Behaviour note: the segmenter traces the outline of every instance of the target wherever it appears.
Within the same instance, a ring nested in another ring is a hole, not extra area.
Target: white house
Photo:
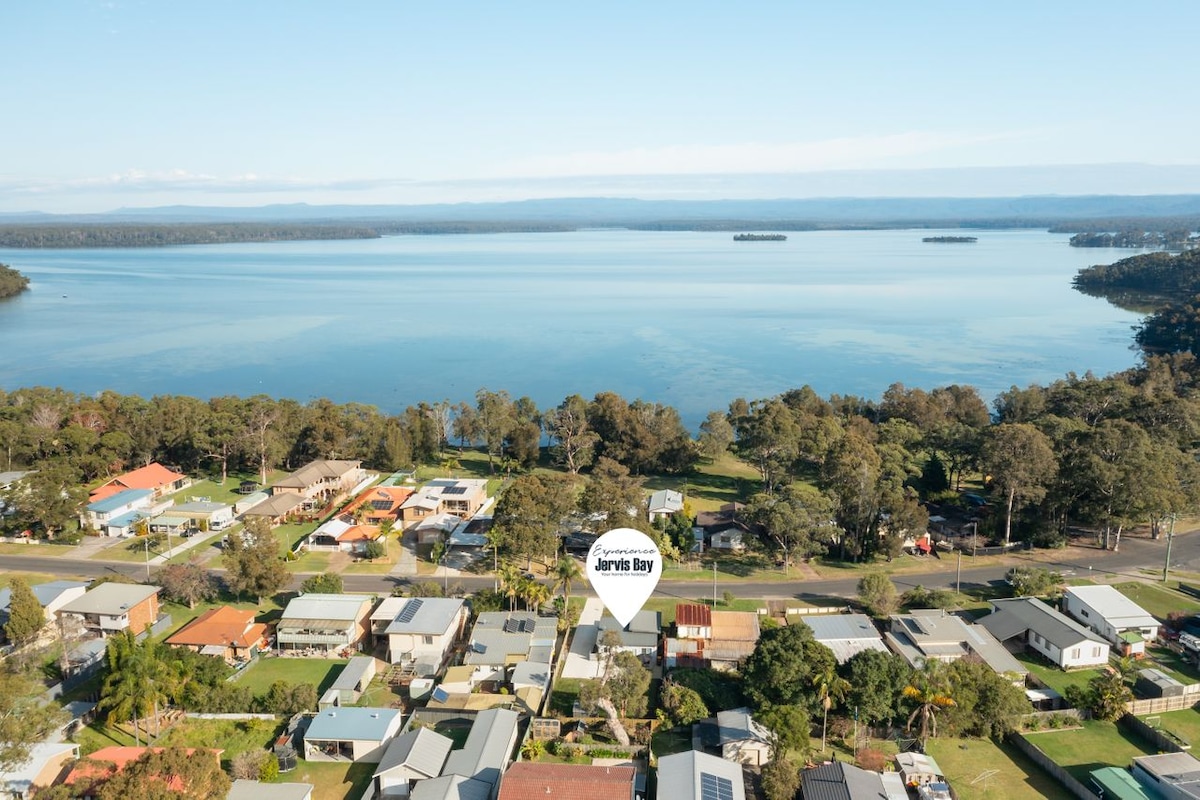
[[[409,598],[398,607],[393,618],[382,631],[388,641],[387,660],[394,664],[414,664],[427,667],[418,671],[423,675],[433,675],[438,671],[463,631],[468,613],[464,600],[451,598]]]
[[[379,763],[385,752],[387,744],[401,729],[402,713],[399,709],[364,707],[338,707],[334,706],[319,712],[312,720],[304,736],[304,759],[314,761],[342,761]]]
[[[1082,624],[1108,641],[1122,649],[1126,655],[1140,655],[1145,653],[1145,642],[1154,640],[1158,635],[1159,621],[1154,617],[1115,588],[1107,585],[1069,587],[1063,597],[1064,610]]]
[[[1131,774],[1149,796],[1166,800],[1193,800],[1200,796],[1200,760],[1185,752],[1179,752],[1135,757],[1132,761]]]
[[[684,500],[682,494],[676,491],[666,489],[653,492],[648,500],[648,515],[651,522],[661,518],[668,517],[684,508]]]
[[[710,800],[715,797],[724,800],[745,800],[746,795],[742,767],[726,760],[695,750],[688,751],[660,757],[658,764],[658,786],[670,788],[670,796],[682,800]],[[666,795],[661,788],[660,795]]]
[[[48,621],[53,620],[57,611],[67,604],[83,596],[87,590],[87,583],[75,581],[59,580],[30,586],[33,593],[44,610]],[[9,618],[11,602],[11,588],[5,587],[0,590],[0,625],[5,624]]]
[[[1108,643],[1095,634],[1036,598],[1025,597],[991,601],[993,612],[978,622],[1001,642],[1015,641],[1043,655],[1063,669],[1101,666],[1108,663],[1110,649]]]
[[[141,518],[151,516],[157,508],[153,491],[149,489],[128,489],[91,503],[86,506],[80,520],[82,526],[97,531],[107,536],[121,536],[131,534],[134,523]]]
[[[373,776],[376,798],[402,798],[410,796],[411,782],[425,780],[438,777],[453,746],[451,739],[428,728],[423,727],[406,733],[391,740]]]

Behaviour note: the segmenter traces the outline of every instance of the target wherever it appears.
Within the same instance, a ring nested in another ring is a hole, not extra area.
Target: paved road
[[[1041,559],[1030,563],[1062,571],[1072,577],[1153,576],[1140,570],[1161,574],[1167,543],[1165,537],[1157,541],[1128,538],[1122,541],[1120,553],[1081,546],[1065,548],[1057,559]],[[717,592],[729,591],[741,598],[775,598],[817,603],[827,597],[851,598],[855,596],[858,576],[817,581],[773,582],[749,581],[719,581]],[[145,565],[125,562],[83,561],[61,557],[0,555],[0,572],[15,570],[93,578],[121,573],[138,581],[145,579]],[[918,584],[928,588],[953,588],[956,580],[957,556],[945,556],[940,559],[930,559],[930,571],[894,577],[901,592]],[[1200,531],[1175,536],[1172,548],[1172,568],[1200,572]],[[408,579],[390,575],[342,575],[346,591],[389,593],[397,586],[406,584]],[[704,581],[664,581],[659,584],[655,596],[694,599],[712,595],[712,583]],[[963,589],[1002,582],[1007,566],[970,567],[970,558],[964,558],[961,578]],[[455,577],[469,592],[493,586],[493,577]],[[297,588],[305,576],[297,576],[291,588]]]

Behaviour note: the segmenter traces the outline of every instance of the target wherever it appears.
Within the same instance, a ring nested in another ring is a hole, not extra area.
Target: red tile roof
[[[130,489],[156,489],[186,478],[185,475],[170,470],[158,463],[154,462],[146,466],[118,476],[95,490],[90,495],[90,502],[95,502],[123,490]]]
[[[635,777],[634,767],[624,766],[610,767],[524,762],[519,762],[512,765],[502,778],[498,800],[528,800],[532,798],[562,798],[566,800],[631,800]]]
[[[142,757],[149,747],[111,746],[96,751],[76,763],[64,780],[64,784],[71,785],[77,782],[92,784],[105,781],[114,774],[121,771],[130,763]],[[172,791],[180,792],[185,788],[181,780],[175,775],[168,780],[168,786]],[[218,758],[223,750],[207,750]],[[104,764],[99,764],[94,762],[111,762],[116,768],[111,768]],[[190,757],[196,752],[196,748],[188,748],[187,753]],[[161,752],[164,748],[154,748],[155,752]]]
[[[361,506],[377,501],[389,503],[386,508],[380,508],[370,507],[367,514],[368,518],[379,519],[388,516],[396,516],[399,508],[413,493],[412,489],[401,487],[372,487],[363,492],[351,503],[345,508],[343,513],[352,513]]]
[[[710,606],[699,604],[677,604],[675,612],[676,625],[703,627],[708,627],[712,625],[712,612]]]
[[[248,648],[261,641],[266,635],[267,626],[262,623],[254,623],[255,612],[250,610],[241,611],[226,605],[206,612],[167,639],[167,644],[197,646],[214,645],[231,646],[239,648]]]

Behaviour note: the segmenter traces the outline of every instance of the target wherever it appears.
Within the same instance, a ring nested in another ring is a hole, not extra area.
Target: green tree
[[[494,392],[481,388],[476,395],[477,401],[475,418],[478,426],[478,435],[483,440],[488,457],[489,471],[494,473],[494,459],[502,454],[503,442],[516,424],[516,418],[512,400],[506,391]]]
[[[915,722],[919,722],[923,750],[930,735],[937,736],[937,716],[942,710],[953,707],[956,703],[950,694],[951,687],[950,678],[945,665],[941,662],[931,659],[925,661],[919,669],[913,672],[910,683],[904,688],[903,693],[915,706],[907,721],[906,729],[910,730]]]
[[[1050,439],[1033,425],[1004,423],[988,429],[984,436],[980,459],[983,469],[991,476],[993,484],[1005,497],[1005,545],[1011,542],[1012,516],[1019,503],[1037,502],[1045,496],[1047,486],[1057,472],[1057,464]]]
[[[859,719],[869,725],[888,723],[899,715],[904,688],[909,684],[911,669],[902,657],[890,652],[886,653],[873,650],[867,650],[855,654],[843,666],[843,674],[851,687],[847,699],[847,706],[855,709]]]
[[[825,750],[826,746],[827,721],[828,713],[834,704],[844,701],[851,688],[850,684],[837,673],[836,664],[826,663],[819,671],[815,671],[811,678],[812,685],[816,690],[822,709],[822,754]]]
[[[385,536],[381,536],[380,538],[371,540],[366,543],[363,552],[364,557],[372,561],[387,556],[387,545]]]
[[[752,402],[745,409],[745,413],[734,416],[733,425],[737,437],[736,452],[756,467],[762,479],[764,490],[771,494],[777,485],[791,475],[800,450],[800,430],[792,410],[780,399],[774,398],[769,400]]]
[[[14,510],[12,520],[18,527],[31,529],[44,538],[52,539],[73,524],[86,494],[68,465],[59,463],[45,462],[35,471],[31,472],[13,486],[5,499]]]
[[[47,621],[45,612],[33,591],[24,579],[15,576],[9,578],[10,595],[9,618],[4,627],[5,633],[10,641],[19,646],[24,645],[34,640],[45,626]]]
[[[1053,597],[1061,595],[1063,580],[1062,575],[1044,568],[1022,565],[1009,569],[1006,579],[1011,586],[1014,597]]]
[[[566,468],[570,474],[575,475],[583,468],[591,464],[594,457],[594,448],[600,437],[590,428],[587,417],[587,402],[578,394],[568,396],[558,407],[549,411],[545,416],[546,431],[555,443],[550,450],[554,460]]]
[[[793,554],[806,558],[824,553],[832,532],[833,504],[822,492],[808,485],[787,486],[775,494],[761,493],[754,496],[746,509],[746,518],[758,525],[783,554],[785,573],[789,571]]]
[[[736,438],[736,434],[726,415],[718,411],[713,411],[708,414],[705,420],[701,423],[698,441],[701,454],[713,462],[729,451]]]
[[[758,721],[774,735],[773,752],[778,753],[798,752],[806,759],[811,749],[810,736],[812,727],[810,717],[806,709],[800,705],[790,704],[770,706],[758,713]]]
[[[812,674],[835,660],[828,648],[814,641],[810,630],[805,626],[796,625],[763,630],[752,653],[747,658],[742,670],[744,691],[757,710],[779,705],[800,704],[806,706],[815,705],[810,685]]]
[[[156,579],[163,587],[164,594],[170,599],[186,604],[190,608],[194,608],[196,603],[210,601],[217,597],[218,588],[214,577],[200,562],[198,557],[193,554],[185,564],[168,564],[157,572]]]
[[[894,613],[898,605],[898,592],[894,583],[885,573],[873,572],[863,576],[858,583],[857,594],[859,600],[874,616],[881,617]]]
[[[577,561],[571,555],[559,559],[556,563],[553,570],[553,588],[561,589],[567,605],[569,605],[571,590],[576,583],[585,583],[584,575]]]
[[[1105,721],[1115,720],[1125,714],[1127,704],[1133,700],[1133,694],[1120,672],[1114,670],[1103,673],[1091,679],[1088,684],[1090,709],[1094,718]]]
[[[226,569],[226,582],[231,592],[237,595],[248,594],[256,597],[260,603],[264,597],[272,595],[281,590],[290,582],[291,576],[280,554],[280,544],[265,521],[260,519],[251,519],[240,533],[229,534],[222,560]]]
[[[949,679],[954,688],[955,705],[946,710],[945,718],[951,729],[959,735],[998,738],[1017,728],[1023,715],[1030,713],[1033,709],[1022,688],[1013,685],[1013,675],[1001,676],[979,658],[962,658],[948,665]]]
[[[689,725],[709,717],[710,712],[700,695],[691,688],[677,684],[668,678],[664,683],[661,693],[662,712],[670,724],[674,726]]]
[[[97,792],[97,800],[167,800],[172,797],[187,800],[217,800],[226,796],[230,787],[230,780],[221,768],[219,757],[215,751],[201,752],[189,755],[188,750],[182,747],[168,747],[160,749],[152,749],[107,779]]]
[[[153,717],[157,736],[159,720],[159,709],[169,701],[172,682],[172,674],[162,656],[159,645],[150,637],[139,643],[131,630],[127,630],[110,637],[107,644],[106,655],[109,671],[102,687],[99,708],[107,712],[109,719],[114,722],[133,721],[135,740],[140,744],[140,719],[150,713]]]
[[[631,476],[628,468],[612,459],[602,456],[597,461],[584,487],[579,499],[579,509],[583,512],[604,520],[599,527],[605,530],[620,527],[646,528],[647,524],[640,510],[644,507],[642,492],[643,479]]]
[[[761,781],[763,790],[768,800],[795,800],[800,787],[801,780],[797,766],[791,762],[785,753],[776,753],[772,759],[762,769]]]
[[[0,665],[0,773],[12,772],[27,760],[31,747],[40,742],[48,740],[51,735],[66,719],[63,710],[55,704],[45,702],[42,696],[45,690],[27,674],[16,670],[12,658]]]
[[[493,529],[498,537],[501,549],[510,554],[526,559],[528,569],[535,557],[544,560],[556,553],[558,545],[557,530],[574,507],[574,489],[570,479],[561,475],[547,475],[529,474],[516,477],[499,498],[495,507]]]
[[[304,594],[340,594],[344,592],[344,583],[341,575],[333,572],[326,572],[311,576],[301,583],[300,591]]]

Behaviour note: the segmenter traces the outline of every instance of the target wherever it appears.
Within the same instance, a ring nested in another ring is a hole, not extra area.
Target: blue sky
[[[1200,21],[1200,3],[1173,2],[1135,8],[1127,3],[740,3],[676,2],[584,4],[559,2],[226,2],[49,0],[0,6],[5,122],[0,127],[0,211],[102,211],[122,206],[445,202],[591,194],[683,198],[938,194],[970,195],[1200,192],[1196,86],[1200,57],[1185,41]]]

